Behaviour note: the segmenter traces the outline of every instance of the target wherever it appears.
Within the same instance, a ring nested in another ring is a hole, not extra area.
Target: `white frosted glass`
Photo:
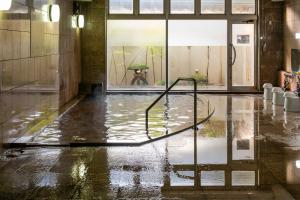
[[[224,186],[225,184],[225,172],[223,171],[201,171],[201,186]]]
[[[171,14],[189,14],[194,13],[194,0],[172,0],[170,1],[171,7]]]
[[[254,14],[255,12],[255,0],[232,0],[232,13],[237,14]]]
[[[255,171],[232,171],[232,186],[254,186],[255,184]]]
[[[201,0],[201,13],[206,14],[224,14],[225,12],[225,1],[223,0]]]
[[[183,177],[194,177],[194,172],[192,171],[178,171],[176,175],[174,172],[171,172],[170,175],[170,182],[171,186],[193,186],[194,184],[194,180],[186,178]]]
[[[165,20],[109,20],[108,23],[107,31],[108,39],[107,41],[109,46],[165,46]]]
[[[227,21],[225,20],[188,20],[190,21],[184,20],[169,20],[169,46],[227,46]]]
[[[163,8],[164,8],[163,4],[163,0],[140,0],[140,13],[143,14],[162,14],[163,12]]]
[[[254,81],[255,55],[255,51],[254,38],[255,28],[254,24],[234,24],[232,28],[232,41],[236,51],[236,59],[234,64],[232,68],[233,86],[254,86]]]
[[[133,0],[109,0],[109,13],[112,14],[132,14],[133,12]]]

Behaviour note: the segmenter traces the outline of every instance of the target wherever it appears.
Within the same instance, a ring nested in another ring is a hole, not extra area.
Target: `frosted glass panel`
[[[224,14],[225,12],[225,1],[223,0],[201,0],[201,13],[206,14]]]
[[[232,171],[232,186],[255,186],[255,171]]]
[[[133,12],[133,0],[109,0],[109,13],[112,14],[132,14]]]
[[[171,14],[190,14],[194,13],[194,0],[172,0],[170,1],[171,7]]]
[[[223,171],[202,171],[201,174],[201,186],[225,186],[225,172]]]
[[[254,24],[233,24],[232,31],[232,39],[234,48],[233,49],[233,54],[236,58],[233,66],[232,67],[232,82],[233,86],[254,86],[254,71],[255,61],[254,32]]]
[[[163,4],[163,0],[140,0],[140,13],[143,14],[162,14],[163,12],[163,8],[164,8]]]
[[[199,89],[209,89],[213,90],[216,89],[221,90],[226,89],[227,55],[227,20],[169,20],[169,27],[169,76],[170,84],[175,81],[179,77],[192,77],[197,80]],[[178,86],[177,89],[188,89],[188,83],[181,82],[182,88]]]
[[[170,175],[170,182],[171,186],[193,186],[194,184],[194,179],[193,181],[194,176],[194,172],[192,171],[178,171],[177,173],[171,172]]]
[[[169,46],[199,46],[218,45],[227,46],[227,20],[169,20]]]
[[[232,13],[237,14],[255,14],[255,0],[232,0]]]
[[[165,20],[108,20],[107,25],[107,43],[108,87],[110,89],[148,89],[161,89],[165,84],[165,53],[166,29],[165,31],[166,24]]]

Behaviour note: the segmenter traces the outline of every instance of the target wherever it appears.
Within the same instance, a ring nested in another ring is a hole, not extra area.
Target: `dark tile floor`
[[[296,113],[284,114],[281,107],[274,107],[268,102],[264,102],[260,96],[235,96],[209,95],[210,104],[215,107],[215,113],[209,121],[201,125],[197,134],[190,130],[174,136],[138,147],[103,147],[69,148],[71,147],[10,149],[5,152],[1,158],[0,165],[0,199],[144,199],[294,199],[300,199],[300,148],[299,133],[300,115]],[[91,99],[86,106],[91,106],[93,101]]]

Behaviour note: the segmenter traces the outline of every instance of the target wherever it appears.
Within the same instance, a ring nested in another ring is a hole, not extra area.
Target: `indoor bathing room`
[[[0,200],[50,200],[54,199],[95,200],[155,199],[160,200],[232,199],[271,200],[300,200],[300,0],[0,0]]]

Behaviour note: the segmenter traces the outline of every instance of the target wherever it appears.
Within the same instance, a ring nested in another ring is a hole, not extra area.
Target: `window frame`
[[[147,15],[151,15],[149,16],[156,15],[164,15],[165,13],[166,8],[165,7],[165,0],[161,0],[163,5],[162,9],[162,13],[141,13],[141,5],[140,1],[142,0],[138,0],[138,14],[140,15],[144,15],[142,16]]]
[[[202,1],[204,0],[199,0],[200,2],[199,1],[200,7],[200,14],[203,15],[226,15],[227,8],[226,5],[226,0],[223,0],[224,4],[224,9],[223,13],[206,13],[202,12]]]
[[[253,13],[233,13],[232,10],[233,5],[232,2],[234,0],[224,0],[224,13],[203,13],[202,10],[202,0],[194,0],[194,12],[192,13],[172,13],[171,10],[171,1],[173,0],[162,0],[163,2],[163,12],[161,13],[141,13],[140,10],[140,0],[132,0],[133,4],[133,9],[132,13],[110,13],[110,0],[106,0],[106,15],[108,18],[129,19],[137,18],[146,19],[164,18],[167,19],[169,15],[170,16],[183,19],[187,18],[189,19],[193,18],[202,19],[207,19],[211,18],[215,19],[230,18],[245,18],[240,16],[244,16],[249,17],[257,16],[259,12],[258,13],[259,7],[259,0],[254,0],[255,6],[255,12]]]
[[[253,0],[255,5],[254,6],[254,13],[234,13],[233,10],[233,2],[232,1],[234,0],[231,0],[231,8],[230,8],[232,16],[233,15],[257,15],[258,11],[258,6],[259,0]]]
[[[132,2],[132,13],[111,13],[111,8],[110,10],[111,6],[111,1],[109,0],[107,0],[107,11],[108,15],[120,15],[124,16],[129,15],[133,15],[135,11],[135,0],[131,0]]]

